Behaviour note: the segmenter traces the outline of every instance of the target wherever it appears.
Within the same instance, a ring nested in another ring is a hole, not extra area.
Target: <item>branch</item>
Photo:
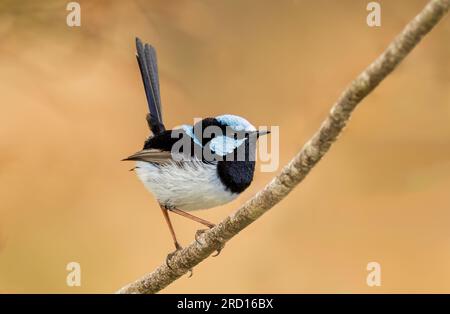
[[[432,0],[427,5],[404,29],[378,58],[363,71],[347,88],[333,106],[328,116],[314,135],[304,146],[301,150],[264,189],[260,191],[235,212],[226,218],[216,226],[202,234],[199,238],[199,243],[195,241],[185,248],[177,252],[171,259],[171,269],[164,263],[152,272],[120,289],[117,293],[156,293],[173,282],[209,256],[242,230],[261,216],[288,195],[306,176],[328,150],[345,126],[353,110],[382,80],[388,76],[419,42],[438,22],[450,8],[450,0]]]

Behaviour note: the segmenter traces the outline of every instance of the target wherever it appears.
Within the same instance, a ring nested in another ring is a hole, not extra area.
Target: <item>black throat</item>
[[[244,191],[251,183],[253,179],[254,172],[255,166],[255,161],[219,161],[217,171],[218,169],[218,174],[221,181],[230,192],[235,193],[240,193]]]
[[[244,191],[251,183],[253,179],[255,167],[255,159],[249,156],[254,156],[254,152],[249,151],[251,144],[250,146],[246,140],[246,155],[244,161],[226,161],[228,160],[219,161],[217,169],[219,177],[221,181],[230,192],[235,193],[240,193]]]

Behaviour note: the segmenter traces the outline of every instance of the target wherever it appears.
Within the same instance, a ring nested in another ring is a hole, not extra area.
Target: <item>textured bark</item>
[[[280,201],[298,185],[329,149],[345,126],[352,112],[357,105],[366,96],[385,78],[389,75],[417,44],[438,22],[447,12],[450,6],[450,0],[432,0],[427,5],[404,29],[378,58],[363,71],[347,88],[333,106],[328,116],[317,131],[301,150],[264,189],[260,191],[235,212],[226,218],[215,227],[201,235],[199,239],[200,244],[195,241],[185,248],[175,254],[171,260],[171,269],[164,263],[152,272],[120,289],[117,293],[155,293],[164,288],[187,272],[206,258],[247,226],[253,222]]]

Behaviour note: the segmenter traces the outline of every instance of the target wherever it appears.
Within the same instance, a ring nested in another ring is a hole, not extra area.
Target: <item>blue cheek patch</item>
[[[247,138],[241,139],[235,139],[225,136],[218,136],[216,137],[210,141],[210,149],[216,154],[222,156],[224,156],[228,154],[233,152],[236,148],[243,144],[246,139]]]
[[[192,138],[197,145],[202,146],[202,144],[195,135],[193,131],[193,126],[189,125],[182,125],[181,127],[188,136]]]
[[[246,138],[241,139],[237,139],[231,138],[227,136],[217,136],[210,141],[210,148],[216,155],[224,156],[232,152],[241,145],[245,142]],[[196,145],[202,146],[202,144],[198,138],[194,135],[193,128],[191,125],[182,125],[180,128],[190,137],[191,137]]]

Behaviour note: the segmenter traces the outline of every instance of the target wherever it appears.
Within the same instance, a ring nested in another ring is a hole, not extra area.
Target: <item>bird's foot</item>
[[[195,241],[199,244],[201,245],[202,244],[199,240],[199,237],[205,232],[210,229],[199,229],[201,230],[197,230],[195,234]],[[210,256],[214,257],[218,256],[223,248],[224,248],[225,244],[221,244],[221,245],[217,250],[215,254],[214,254]]]
[[[182,249],[182,247],[177,241],[175,244],[176,250],[168,254],[166,258],[166,265],[169,269],[173,270],[173,269],[170,265],[170,261],[176,253]],[[189,273],[188,278],[192,277],[193,273],[193,269],[189,269]]]
[[[182,249],[182,246],[177,242],[175,242],[175,247],[176,247],[175,251],[172,252],[167,255],[166,260],[166,266],[170,269],[172,270],[172,267],[170,265],[170,261],[177,252]]]
[[[201,245],[202,244],[199,240],[199,238],[202,234],[208,230],[209,229],[200,229],[196,231],[195,236],[195,240],[197,243]]]

